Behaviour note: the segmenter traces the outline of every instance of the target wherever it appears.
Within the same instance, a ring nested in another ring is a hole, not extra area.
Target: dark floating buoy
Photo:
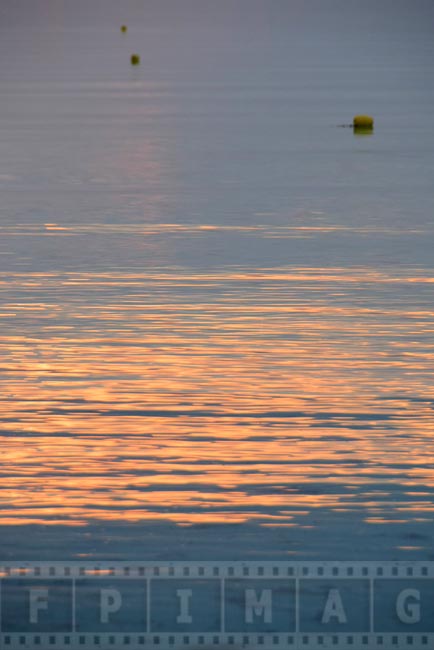
[[[122,33],[126,33],[128,28],[127,27],[126,25],[122,25],[121,28],[120,27]]]
[[[372,131],[374,127],[374,120],[371,116],[367,115],[356,115],[353,119],[353,126],[354,130],[367,133]]]
[[[131,57],[131,65],[139,65],[140,63],[140,56],[137,54],[132,54]]]

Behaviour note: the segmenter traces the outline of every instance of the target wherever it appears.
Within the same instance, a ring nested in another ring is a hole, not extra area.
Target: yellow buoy
[[[122,33],[126,33],[127,31],[127,27],[126,25],[122,25],[121,28],[120,27]]]
[[[353,119],[353,126],[355,129],[359,129],[372,130],[374,125],[374,120],[371,116],[365,115],[356,115]]]
[[[131,57],[131,64],[134,65],[139,65],[140,63],[140,56],[137,54],[132,54]]]

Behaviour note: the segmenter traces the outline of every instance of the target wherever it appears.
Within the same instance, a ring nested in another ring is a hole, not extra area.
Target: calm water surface
[[[356,2],[284,1],[80,2],[2,2],[0,21],[0,446],[0,548],[4,557],[190,557],[432,558],[434,475],[433,460],[434,268],[434,150],[433,7],[429,2]],[[375,134],[357,137],[346,125],[358,111],[376,116]],[[140,52],[142,65],[131,68],[130,53]]]

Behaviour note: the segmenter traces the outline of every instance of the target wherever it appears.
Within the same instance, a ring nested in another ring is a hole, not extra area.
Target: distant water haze
[[[432,559],[433,517],[434,215],[434,82],[434,7],[431,1],[172,0],[128,1],[5,0],[0,7],[0,547],[3,558],[115,557],[120,558],[346,558]],[[358,112],[375,116],[374,133],[360,136],[347,127]],[[132,52],[140,54],[140,66],[129,64]]]

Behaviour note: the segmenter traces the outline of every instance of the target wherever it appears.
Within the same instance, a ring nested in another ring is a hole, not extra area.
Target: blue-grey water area
[[[2,0],[0,14],[0,555],[4,560],[119,559],[433,559],[434,180],[434,5],[428,1],[280,0],[170,0],[128,1]],[[375,116],[374,132],[360,134],[347,127],[358,112]],[[140,66],[129,64],[132,53],[141,55]]]

